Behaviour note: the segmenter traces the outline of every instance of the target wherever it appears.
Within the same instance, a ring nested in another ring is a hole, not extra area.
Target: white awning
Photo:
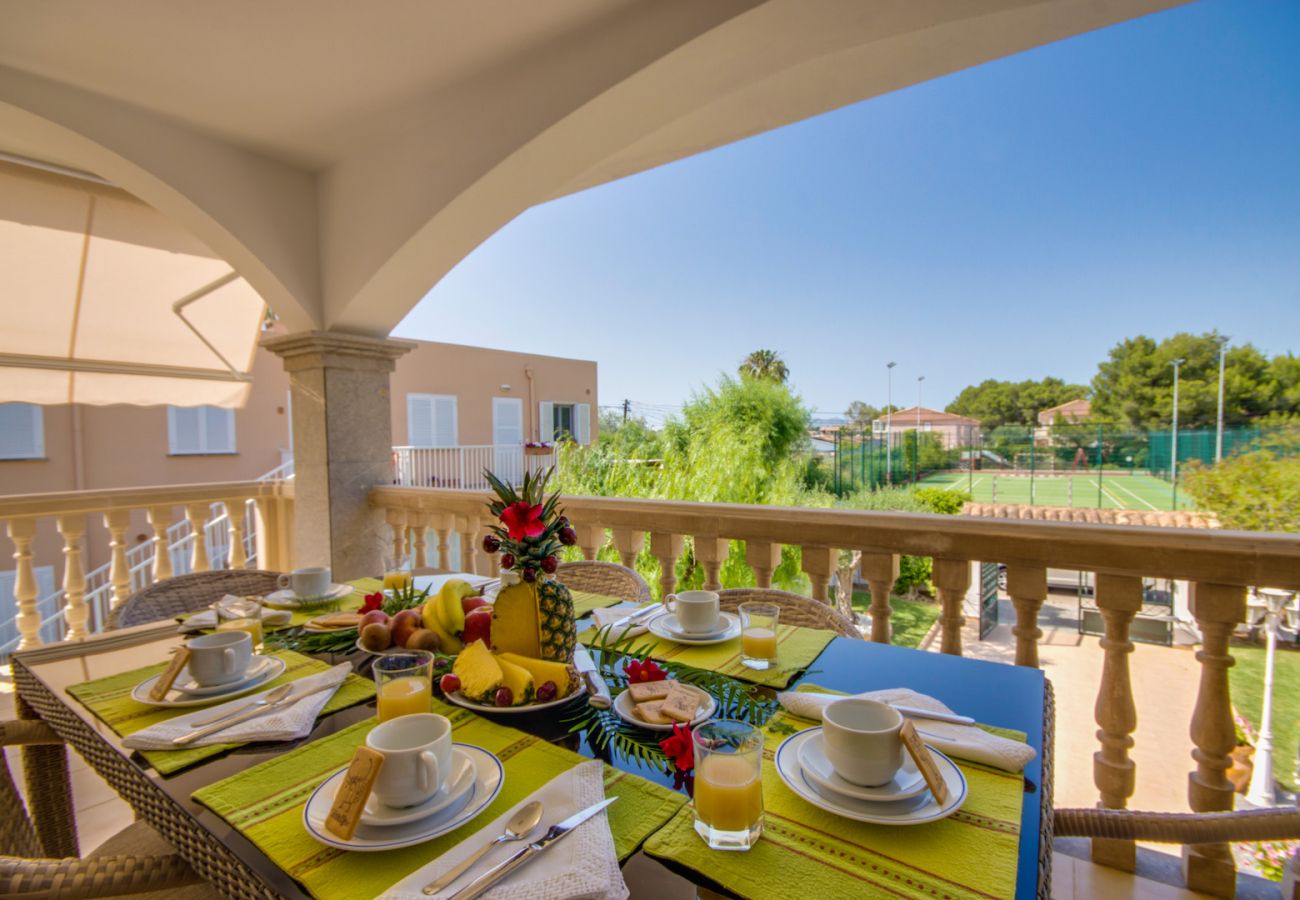
[[[111,404],[243,406],[250,388],[249,372],[266,308],[260,296],[195,238],[128,193],[96,182],[0,161],[0,402]]]

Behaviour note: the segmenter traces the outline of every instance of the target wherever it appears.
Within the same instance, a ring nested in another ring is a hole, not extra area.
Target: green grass
[[[1294,768],[1300,734],[1300,651],[1288,644],[1279,643],[1275,664],[1273,702],[1274,774],[1277,781],[1289,790],[1296,790]],[[1263,646],[1235,644],[1230,649],[1237,663],[1229,670],[1231,698],[1236,710],[1258,730],[1262,707],[1264,670],[1266,651]]]
[[[918,646],[940,614],[940,608],[937,603],[910,600],[893,595],[891,599],[892,612],[892,644],[914,648]],[[853,606],[856,611],[865,614],[871,602],[870,593],[863,591],[855,591],[853,597]]]
[[[922,485],[951,488],[970,493],[975,501],[1026,504],[1086,508],[1117,508],[1148,511],[1153,509],[1167,511],[1173,509],[1173,491],[1169,483],[1148,475],[1103,475],[1099,481],[1095,472],[1071,475],[1046,475],[1032,479],[1027,476],[1009,476],[989,470],[973,473],[938,473],[922,479]],[[1189,499],[1181,491],[1177,506],[1185,509]],[[996,478],[996,499],[993,493]]]

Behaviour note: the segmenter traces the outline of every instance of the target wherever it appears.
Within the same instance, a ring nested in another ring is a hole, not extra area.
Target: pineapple
[[[493,703],[495,693],[503,684],[505,676],[501,666],[482,640],[473,642],[464,648],[456,658],[452,672],[460,679],[461,685],[460,691],[467,698],[475,702],[486,703]]]
[[[544,660],[523,656],[514,653],[506,652],[500,654],[499,660],[528,670],[532,674],[535,685],[539,686],[548,681],[555,683],[558,697],[568,696],[577,685],[579,676],[575,669],[567,663]]]
[[[502,573],[502,587],[493,605],[492,637],[494,650],[566,663],[570,661],[576,642],[576,629],[571,595],[563,584],[549,579],[542,579],[532,584],[519,582],[513,573]]]
[[[577,640],[577,636],[572,598],[568,588],[558,581],[544,579],[537,584],[537,609],[541,658],[565,662],[571,660]]]
[[[516,706],[532,702],[535,694],[535,678],[529,670],[498,657],[497,661],[503,673],[503,686],[509,688],[513,699],[512,704]]]

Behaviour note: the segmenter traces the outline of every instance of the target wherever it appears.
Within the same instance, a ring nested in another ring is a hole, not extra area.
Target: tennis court
[[[1110,474],[1047,474],[1009,473],[984,470],[973,472],[947,472],[933,474],[921,480],[924,486],[952,488],[970,493],[975,501],[1067,507],[1170,511],[1174,508],[1174,493],[1171,483],[1148,475]],[[1188,499],[1180,492],[1177,501],[1179,509],[1191,507]]]

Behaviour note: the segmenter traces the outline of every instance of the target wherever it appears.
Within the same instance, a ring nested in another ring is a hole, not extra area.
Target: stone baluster
[[[127,539],[126,534],[130,525],[130,510],[112,510],[104,513],[104,521],[110,535],[110,581],[113,587],[113,595],[110,608],[117,609],[129,597],[131,590],[131,579],[127,555]]]
[[[804,545],[801,550],[801,563],[803,571],[809,576],[811,583],[811,595],[814,599],[824,603],[829,603],[829,582],[836,568],[838,553],[834,548]]]
[[[572,525],[577,535],[577,545],[585,560],[595,560],[598,552],[604,545],[606,537],[604,527],[596,525]]]
[[[450,551],[450,535],[454,525],[454,517],[447,515],[435,518],[434,527],[438,540],[438,567],[445,571],[450,571],[452,567]]]
[[[937,558],[933,558],[933,577],[942,607],[942,633],[941,652],[954,655],[962,656],[962,631],[965,621],[963,605],[971,580],[971,564],[968,560]]]
[[[1043,635],[1037,624],[1039,612],[1047,594],[1046,567],[1009,564],[1007,568],[1007,591],[1016,610],[1016,623],[1012,630],[1016,638],[1016,665],[1039,668],[1038,641]]]
[[[1234,809],[1234,789],[1225,774],[1231,764],[1230,753],[1236,743],[1230,700],[1228,671],[1234,661],[1229,652],[1228,641],[1236,625],[1244,620],[1246,611],[1246,592],[1243,586],[1194,582],[1191,586],[1190,610],[1202,633],[1202,649],[1196,654],[1201,666],[1201,677],[1189,733],[1195,746],[1192,755],[1198,767],[1189,776],[1189,804],[1194,812],[1212,812]],[[1183,849],[1183,873],[1187,889],[1222,897],[1233,897],[1236,873],[1232,856],[1227,843],[1187,845]]]
[[[407,533],[410,546],[408,550],[413,568],[426,568],[428,564],[428,534],[429,518],[426,514],[416,511],[407,511],[403,531]],[[398,557],[396,561],[401,562],[402,557]]]
[[[18,650],[26,650],[40,645],[40,618],[37,604],[39,589],[34,570],[31,546],[36,532],[36,519],[27,517],[8,519],[7,532],[14,546],[15,574],[14,593],[18,606],[17,625],[21,635]]]
[[[407,533],[406,514],[404,510],[391,508],[385,512],[385,519],[391,531],[392,557],[394,561],[399,561],[405,558],[407,554]]]
[[[461,572],[472,573],[476,572],[475,558],[477,546],[475,542],[475,537],[477,529],[477,520],[472,517],[456,517],[456,529],[460,539],[460,558],[459,563]]]
[[[675,568],[677,561],[680,557],[684,547],[684,536],[675,534],[651,533],[651,554],[660,563],[661,573],[659,581],[661,592],[661,597],[665,597],[674,591],[677,583]]]
[[[892,639],[892,608],[890,600],[891,594],[900,572],[900,557],[896,554],[863,551],[859,565],[859,569],[870,590],[871,596],[871,605],[869,609],[871,620],[871,641],[881,643],[890,643]]]
[[[746,562],[754,572],[756,587],[766,589],[771,588],[773,575],[781,560],[781,545],[768,542],[756,541],[747,541],[745,547]]]
[[[147,517],[154,534],[152,541],[154,546],[153,575],[154,583],[173,577],[173,569],[167,532],[171,522],[172,508],[168,506],[156,506],[148,509]]]
[[[223,501],[227,513],[229,549],[227,568],[234,570],[245,568],[247,561],[244,542],[245,538],[245,500],[241,498],[231,498]]]
[[[206,536],[205,525],[210,512],[211,503],[207,501],[186,504],[186,517],[190,523],[193,539],[191,554],[191,573],[206,572],[210,570],[210,561],[206,543]]]
[[[59,516],[57,527],[64,540],[64,618],[67,629],[67,640],[78,640],[88,636],[87,624],[88,612],[85,602],[86,581],[83,558],[83,541],[86,525],[85,515],[80,514]]]
[[[1123,810],[1134,791],[1136,770],[1128,752],[1135,742],[1131,736],[1136,727],[1137,717],[1130,678],[1129,657],[1134,648],[1130,636],[1130,624],[1142,605],[1143,591],[1141,577],[1100,574],[1096,575],[1096,602],[1106,629],[1099,645],[1104,653],[1103,668],[1094,713],[1098,728],[1097,737],[1102,747],[1093,757],[1094,782],[1100,793],[1100,807]],[[1135,843],[1131,840],[1094,838],[1092,842],[1092,859],[1096,863],[1131,872],[1135,871]]]
[[[612,530],[613,543],[619,555],[621,563],[628,568],[635,569],[636,558],[644,547],[645,532],[622,528],[616,528]]]
[[[721,589],[720,572],[722,564],[726,561],[729,551],[729,540],[712,536],[696,535],[694,542],[695,557],[700,562],[704,571],[703,590],[716,591]]]

